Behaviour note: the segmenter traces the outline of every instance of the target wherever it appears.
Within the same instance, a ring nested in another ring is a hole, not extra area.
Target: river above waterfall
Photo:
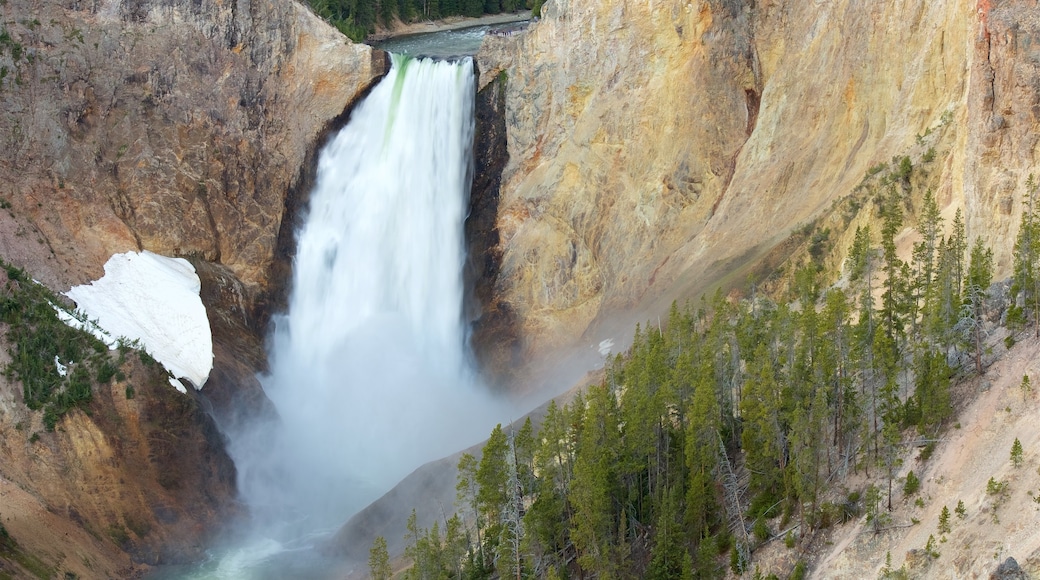
[[[416,57],[428,57],[438,59],[449,59],[475,55],[479,49],[484,36],[488,34],[511,34],[526,28],[530,20],[524,19],[504,22],[490,23],[404,35],[370,42],[371,46],[388,52]],[[475,23],[482,19],[474,19]]]

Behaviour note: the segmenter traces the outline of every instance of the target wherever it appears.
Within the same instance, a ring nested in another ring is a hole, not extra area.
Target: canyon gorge
[[[666,315],[671,302],[768,282],[771,274],[806,253],[811,232],[830,228],[826,268],[840,273],[857,226],[875,224],[879,216],[847,205],[873,168],[904,156],[912,161],[918,186],[933,190],[947,224],[960,208],[969,240],[982,239],[993,251],[997,279],[1008,277],[1029,174],[1036,171],[1040,125],[1040,10],[1035,0],[857,2],[853,0],[549,0],[524,32],[486,36],[476,58],[474,168],[466,225],[466,304],[474,355],[491,389],[515,397],[550,398],[604,364],[603,344],[624,351],[636,323]],[[202,390],[181,395],[132,357],[122,379],[97,388],[87,410],[71,410],[48,432],[39,413],[25,407],[20,383],[0,376],[0,524],[50,569],[86,578],[133,576],[155,565],[195,562],[224,523],[245,516],[225,435],[251,417],[275,414],[255,375],[269,371],[265,343],[272,317],[288,308],[297,230],[306,212],[321,147],[390,68],[388,55],[348,40],[304,6],[290,0],[8,0],[0,6],[0,208],[0,257],[57,293],[98,278],[112,254],[144,250],[189,260],[197,272],[213,336],[214,368]],[[375,533],[403,536],[405,513],[373,523],[383,505],[454,499],[454,461],[444,459],[414,476],[337,536],[354,559],[365,559]],[[838,553],[819,563],[820,578],[867,573]],[[1016,555],[1036,572],[1040,538],[1031,537]],[[25,574],[25,565],[0,556],[0,573]],[[952,570],[942,559],[928,573],[937,578]],[[442,516],[431,502],[423,526]],[[917,236],[910,223],[901,239]]]

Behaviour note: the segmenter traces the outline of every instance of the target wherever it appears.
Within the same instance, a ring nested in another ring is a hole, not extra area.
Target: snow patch
[[[180,380],[171,376],[168,379],[169,382],[175,389],[184,394],[188,393],[187,392],[186,388]]]
[[[111,337],[121,337],[140,341],[146,351],[176,377],[188,379],[198,391],[207,380],[213,364],[212,336],[206,312],[200,297],[201,284],[193,266],[184,259],[167,257],[145,251],[141,253],[131,252],[113,255],[104,266],[105,276],[90,284],[73,287],[65,295],[76,302],[78,309],[86,314],[86,321],[57,309],[64,322],[89,331],[114,349],[118,342]],[[186,389],[174,377],[170,383],[184,393]]]
[[[62,377],[67,376],[67,365],[61,364],[59,357],[55,354],[54,361],[58,374]]]

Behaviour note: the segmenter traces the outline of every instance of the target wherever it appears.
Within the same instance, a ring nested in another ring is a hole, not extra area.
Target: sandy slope
[[[960,410],[956,426],[944,435],[931,460],[924,464],[916,461],[916,450],[906,459],[900,476],[913,469],[923,482],[919,493],[908,500],[897,490],[892,525],[920,523],[873,534],[862,520],[834,533],[829,553],[823,554],[812,577],[820,578],[877,578],[890,552],[894,569],[906,564],[912,578],[986,578],[1005,558],[1012,556],[1034,577],[1040,574],[1040,505],[1032,499],[1040,494],[1040,429],[1036,428],[1040,419],[1040,342],[1030,338],[1020,343],[988,369],[984,377],[968,382],[956,396],[962,400],[975,399]],[[995,499],[986,492],[989,479],[1008,482],[1008,497],[995,508]],[[944,504],[950,509],[952,530],[943,543],[936,527]],[[936,560],[909,553],[926,545],[929,535],[934,535],[939,556]],[[1009,460],[1013,439],[1019,438],[1024,450],[1024,465],[1015,469]],[[964,502],[967,517],[961,519],[952,513],[959,500]],[[1019,388],[1024,374],[1029,374],[1034,388],[1027,392]],[[923,507],[915,505],[918,496],[923,500]]]
[[[38,498],[27,492],[0,474],[0,520],[7,531],[17,542],[23,552],[37,558],[47,567],[53,567],[58,575],[70,572],[81,578],[125,578],[138,577],[143,567],[135,566],[128,556],[100,535],[92,535],[82,527],[76,525],[68,519],[52,513]],[[55,537],[63,538],[60,551],[55,550]],[[13,572],[0,562],[0,571]],[[14,577],[20,577],[28,571],[18,570]]]

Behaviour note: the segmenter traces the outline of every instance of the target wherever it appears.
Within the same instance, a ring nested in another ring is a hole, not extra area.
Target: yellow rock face
[[[504,71],[509,160],[503,175],[499,217],[501,267],[496,299],[514,310],[527,361],[571,345],[585,350],[610,337],[624,344],[634,322],[658,316],[674,298],[695,298],[718,283],[741,282],[747,265],[854,189],[869,168],[899,155],[923,153],[922,139],[942,127],[938,200],[949,209],[966,207],[969,234],[990,237],[1002,272],[1007,272],[1026,166],[1035,163],[1037,106],[1036,37],[1036,14],[1022,2],[1010,2],[986,18],[969,3],[915,0],[879,3],[838,0],[828,2],[635,0],[552,0],[543,8],[544,18],[519,37],[488,37],[479,57],[483,84]],[[1003,194],[1008,213],[993,217]],[[996,90],[981,86],[994,75]]]

